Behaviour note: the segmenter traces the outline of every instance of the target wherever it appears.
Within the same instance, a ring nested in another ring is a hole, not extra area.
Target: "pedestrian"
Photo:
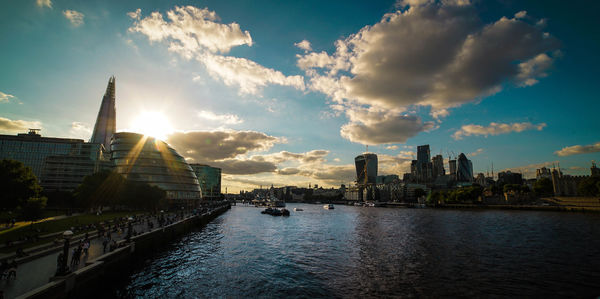
[[[17,270],[17,265],[18,267],[16,260],[14,260],[10,263],[9,267],[8,274],[6,279],[8,280],[12,277],[11,276],[16,280]]]
[[[83,245],[83,251],[85,256],[88,256],[88,252],[90,245],[90,240],[87,240],[87,238]]]
[[[4,260],[0,265],[0,279],[4,279],[6,276],[7,275],[9,266],[6,260]]]
[[[109,238],[106,236],[105,236],[102,243],[103,247],[103,253],[107,252],[106,251],[107,246],[109,242]]]

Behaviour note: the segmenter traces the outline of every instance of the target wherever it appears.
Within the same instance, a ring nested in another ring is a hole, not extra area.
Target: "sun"
[[[144,111],[135,118],[131,123],[132,131],[153,137],[162,140],[166,140],[167,136],[168,135],[173,132],[173,129],[169,122],[167,117],[163,113],[154,111]]]

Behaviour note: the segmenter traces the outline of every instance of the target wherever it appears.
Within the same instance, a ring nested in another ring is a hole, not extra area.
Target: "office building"
[[[433,177],[434,179],[440,176],[444,176],[445,174],[444,161],[442,155],[436,155],[432,160]]]
[[[93,143],[99,143],[104,145],[105,149],[110,149],[110,143],[112,135],[116,132],[116,119],[115,98],[116,88],[114,75],[109,80],[107,88],[102,100],[90,142]]]
[[[202,164],[190,164],[193,170],[196,175],[202,191],[202,195],[203,199],[208,200],[217,200],[221,198],[221,169]]]
[[[457,169],[457,161],[455,159],[451,159],[450,161],[449,159],[449,174],[455,178]]]
[[[141,134],[124,132],[114,133],[111,143],[111,160],[115,166],[115,171],[130,180],[142,182],[157,186],[166,191],[167,198],[172,205],[187,206],[194,206],[201,197],[201,189],[195,173],[182,156],[164,142]]]
[[[509,171],[498,172],[498,184],[502,185],[507,184],[515,184],[522,185],[523,183],[522,173],[516,173]]]
[[[357,176],[357,184],[363,186],[370,184],[375,184],[376,182],[378,167],[378,159],[376,154],[372,153],[363,153],[355,158],[355,164]]]
[[[473,180],[473,169],[472,162],[468,159],[467,159],[465,154],[461,153],[458,157],[457,164],[456,177],[458,182],[472,182]]]

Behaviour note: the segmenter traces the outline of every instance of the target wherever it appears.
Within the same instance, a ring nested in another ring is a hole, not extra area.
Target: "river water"
[[[253,297],[499,297],[600,297],[600,214],[523,211],[368,208],[336,205],[334,210],[324,210],[321,205],[288,204],[291,217],[276,217],[260,214],[260,208],[236,206],[200,230],[192,232],[138,264],[111,291],[114,297],[176,298]],[[301,207],[304,211],[294,212],[293,207]]]

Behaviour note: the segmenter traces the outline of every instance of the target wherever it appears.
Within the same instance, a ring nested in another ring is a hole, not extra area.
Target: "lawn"
[[[89,214],[79,215],[57,220],[51,220],[7,230],[0,232],[0,244],[5,244],[7,240],[16,241],[25,236],[43,235],[55,232],[64,231],[77,226],[91,224],[131,215],[137,214],[141,214],[141,212],[133,212],[108,212],[101,215]],[[48,239],[44,240],[39,240],[35,242],[29,242],[21,245],[23,249],[52,241],[54,239]],[[7,253],[14,252],[18,246],[13,246],[8,248],[1,248],[0,253]]]

